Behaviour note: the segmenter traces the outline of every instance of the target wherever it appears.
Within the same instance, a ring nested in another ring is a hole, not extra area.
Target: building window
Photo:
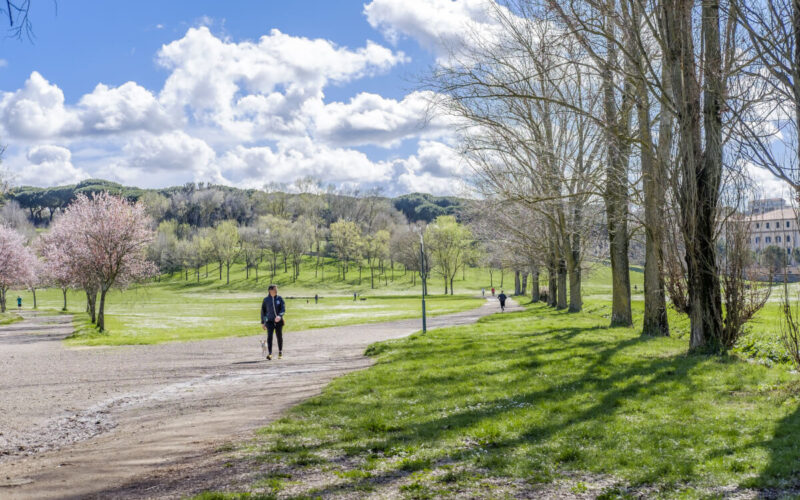
[[[768,229],[770,228],[770,224],[768,221],[766,224],[766,228]]]
[[[791,239],[790,235],[787,235],[785,238],[785,240],[787,243],[791,242]]]
[[[786,221],[786,227],[789,228],[790,226],[790,221]]]
[[[768,236],[764,238],[766,243],[771,243],[771,238],[772,237]]]
[[[756,237],[755,240],[756,243],[760,243],[760,237]]]
[[[779,243],[781,242],[781,238],[780,236],[776,236],[776,242]]]
[[[757,229],[760,227],[760,223],[756,223],[755,226]]]

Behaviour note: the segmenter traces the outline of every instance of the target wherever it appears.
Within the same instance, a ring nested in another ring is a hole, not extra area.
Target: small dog
[[[262,350],[262,356],[266,359],[268,355],[267,341],[265,339],[261,339],[260,342]]]

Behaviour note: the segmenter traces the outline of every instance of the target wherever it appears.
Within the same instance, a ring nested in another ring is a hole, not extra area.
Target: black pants
[[[502,310],[504,310],[505,306],[505,301],[503,300],[504,301],[500,301],[501,309]]]
[[[277,340],[279,352],[282,352],[282,343],[283,345],[282,337],[283,321],[276,323],[273,321],[267,321],[266,324],[268,335],[268,350],[269,354],[272,354],[273,338],[273,330],[277,336]]]

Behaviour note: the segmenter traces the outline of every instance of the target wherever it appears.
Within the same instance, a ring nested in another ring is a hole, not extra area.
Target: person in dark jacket
[[[284,322],[283,318],[285,314],[285,300],[277,294],[277,285],[272,284],[268,288],[268,296],[264,298],[261,308],[261,318],[262,328],[268,332],[268,360],[272,360],[273,332],[276,333],[279,352],[277,357],[282,359],[282,348],[283,342],[282,337],[282,333]]]
[[[497,296],[501,307],[501,312],[504,311],[507,297],[501,289],[501,293]]]

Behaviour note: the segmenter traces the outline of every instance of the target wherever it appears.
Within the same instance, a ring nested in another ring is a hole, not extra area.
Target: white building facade
[[[796,214],[794,208],[783,208],[760,213],[754,213],[749,216],[750,230],[749,242],[751,251],[760,252],[770,246],[774,246],[785,249],[790,259],[793,254],[794,248],[800,246],[800,231],[798,227]]]

